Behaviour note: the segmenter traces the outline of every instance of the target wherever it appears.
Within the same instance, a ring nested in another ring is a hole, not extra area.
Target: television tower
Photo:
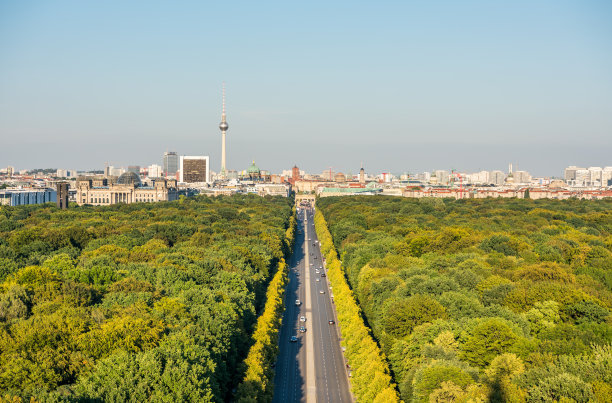
[[[228,125],[226,121],[225,98],[225,83],[223,83],[222,107],[222,119],[219,125],[222,135],[222,144],[221,167],[221,175],[224,176],[226,175],[226,132],[228,128]]]

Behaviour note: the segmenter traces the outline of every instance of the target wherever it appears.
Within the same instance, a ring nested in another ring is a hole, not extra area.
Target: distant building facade
[[[57,207],[61,209],[67,209],[68,207],[69,195],[69,189],[70,185],[67,183],[58,183],[57,186],[56,199]]]
[[[179,157],[177,153],[168,151],[164,152],[162,164],[163,170],[164,175],[168,176],[172,176],[176,175],[176,174],[179,169]]]
[[[40,204],[51,202],[55,203],[57,199],[57,192],[53,189],[7,189],[5,190],[0,190],[0,205],[9,206],[16,206]]]
[[[178,193],[175,180],[159,179],[154,181],[151,186],[144,186],[141,181],[138,175],[132,172],[123,173],[119,178],[104,178],[96,177],[90,178],[84,177],[77,180],[77,189],[76,200],[79,205],[87,204],[96,205],[112,205],[121,203],[154,202],[178,200]]]
[[[182,183],[210,183],[210,177],[209,156],[181,156],[179,169],[180,173],[180,177],[179,181]]]

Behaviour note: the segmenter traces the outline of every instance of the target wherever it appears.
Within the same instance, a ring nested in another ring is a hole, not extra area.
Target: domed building
[[[128,171],[120,175],[117,180],[116,184],[119,185],[133,185],[136,187],[140,186],[142,183],[140,177],[136,173]]]
[[[341,172],[337,172],[334,177],[334,181],[337,183],[342,183],[346,182],[346,175]]]
[[[254,160],[253,159],[252,164],[247,170],[247,176],[251,179],[259,179],[261,176],[261,172],[257,165],[256,165]]]
[[[77,194],[76,198],[79,205],[87,204],[96,205],[110,205],[122,203],[126,203],[170,201],[178,199],[178,193],[176,184],[176,180],[166,179],[156,179],[152,184],[144,186],[138,174],[131,172],[125,172],[114,181],[114,177],[81,177],[77,179]]]

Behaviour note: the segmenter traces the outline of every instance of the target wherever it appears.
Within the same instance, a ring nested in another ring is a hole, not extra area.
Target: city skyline
[[[607,150],[612,146],[612,43],[611,4],[590,1],[574,4],[516,2],[502,7],[482,2],[439,5],[395,4],[359,5],[314,3],[308,6],[244,5],[235,13],[230,5],[193,4],[184,8],[159,4],[136,5],[113,2],[97,5],[66,2],[0,5],[0,49],[7,58],[0,68],[0,166],[100,169],[106,161],[118,165],[159,163],[161,152],[170,149],[184,155],[209,155],[211,166],[216,172],[221,163],[219,127],[219,95],[223,80],[229,84],[232,133],[227,140],[227,169],[246,169],[253,158],[264,168],[277,173],[296,164],[309,172],[319,172],[331,166],[337,171],[357,171],[363,161],[367,172],[415,172],[454,168],[460,171],[504,170],[510,162],[538,176],[558,176],[567,165],[610,166]]]

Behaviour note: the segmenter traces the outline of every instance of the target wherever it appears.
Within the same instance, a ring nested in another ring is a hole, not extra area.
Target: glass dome
[[[139,186],[141,185],[141,181],[139,177],[136,173],[132,172],[126,172],[119,176],[119,177],[117,181],[117,184],[122,185],[130,185]]]

